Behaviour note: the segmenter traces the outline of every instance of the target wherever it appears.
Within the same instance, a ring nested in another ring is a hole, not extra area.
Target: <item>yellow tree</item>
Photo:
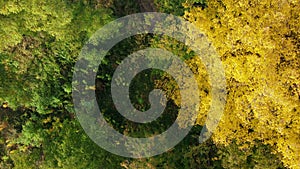
[[[188,4],[184,4],[187,9],[184,16],[186,19],[195,24],[205,33],[212,42],[220,56],[225,67],[228,89],[228,94],[227,103],[223,117],[213,138],[216,143],[227,145],[234,141],[239,144],[241,149],[249,149],[258,140],[275,147],[274,152],[282,154],[282,160],[287,167],[292,168],[299,168],[300,164],[300,88],[300,16],[300,0],[294,0],[210,0],[207,5],[207,8],[193,7]],[[199,116],[198,123],[203,124],[205,118],[203,109]],[[195,60],[190,60],[191,65],[199,63]],[[201,83],[201,77],[198,82]],[[207,105],[208,101],[203,104]]]

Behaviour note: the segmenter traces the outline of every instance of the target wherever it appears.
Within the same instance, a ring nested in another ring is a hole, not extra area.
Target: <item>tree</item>
[[[300,164],[299,150],[300,130],[299,104],[300,64],[299,45],[300,41],[299,6],[299,1],[252,1],[244,0],[240,1],[226,0],[219,1],[213,0],[208,2],[207,8],[193,7],[186,5],[189,10],[185,12],[185,18],[197,25],[208,37],[216,48],[225,67],[226,75],[228,86],[227,106],[222,119],[217,130],[212,139],[217,143],[227,145],[235,140],[242,150],[254,146],[256,140],[260,140],[265,144],[270,145],[275,147],[275,151],[283,156],[282,160],[287,168],[298,168]],[[201,123],[203,116],[198,120]]]
[[[68,7],[64,1],[20,1],[15,0],[11,1],[1,1],[1,8],[0,12],[1,22],[1,28],[2,32],[0,36],[4,41],[1,42],[0,49],[3,49],[9,46],[13,46],[21,42],[22,38],[24,34],[41,32],[42,31],[47,33],[58,38],[62,38],[67,34],[65,33],[67,26],[72,20],[72,10]]]
[[[53,1],[2,1],[0,15],[3,19],[1,29],[3,34],[0,35],[1,39],[8,39],[9,41],[2,41],[0,48],[0,57],[1,61],[0,66],[4,73],[0,77],[2,82],[0,86],[0,102],[8,102],[9,106],[14,109],[22,105],[29,107],[36,107],[40,113],[49,113],[48,107],[54,107],[61,106],[66,97],[70,98],[70,90],[72,74],[71,70],[75,62],[76,58],[87,38],[94,32],[111,19],[110,14],[110,10],[102,9],[93,9],[82,2],[68,4],[64,1],[55,2]],[[7,19],[11,24],[4,23]],[[15,30],[17,32],[6,32]],[[15,38],[9,36],[17,36]],[[14,41],[9,40],[14,38]]]

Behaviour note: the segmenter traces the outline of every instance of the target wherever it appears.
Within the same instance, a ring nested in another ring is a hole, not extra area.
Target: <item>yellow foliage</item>
[[[215,142],[227,145],[234,140],[243,147],[251,146],[258,140],[276,147],[276,152],[282,154],[284,164],[290,168],[300,168],[300,98],[300,1],[298,0],[266,0],[260,1],[254,0],[209,0],[207,8],[203,9],[196,7],[190,7],[190,11],[186,11],[184,17],[201,29],[208,37],[212,42],[220,56],[225,67],[228,89],[227,103],[223,117],[216,132],[213,137]],[[206,107],[200,112],[198,123],[202,125],[205,120],[205,112],[208,108],[209,99],[205,99],[210,95],[202,95],[202,99],[207,100],[202,103],[202,107]],[[189,60],[190,65],[199,65],[196,60]],[[198,79],[199,84],[203,82],[203,78]],[[203,69],[198,69],[198,71],[203,71]]]
[[[8,126],[8,123],[6,122],[2,122],[4,123],[0,123],[0,132]]]

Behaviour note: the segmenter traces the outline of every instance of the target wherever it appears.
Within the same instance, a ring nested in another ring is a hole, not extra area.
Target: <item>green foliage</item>
[[[283,164],[281,161],[281,157],[280,157],[276,155],[272,152],[272,148],[268,145],[264,145],[260,142],[257,142],[254,147],[248,148],[241,148],[235,143],[233,143],[228,146],[220,146],[222,150],[218,152],[219,156],[218,159],[220,159],[222,163],[222,167],[227,168],[233,169],[238,168],[252,168],[261,169],[268,168],[273,169],[284,168]]]
[[[138,168],[145,168],[149,169],[153,168],[180,169],[199,168],[207,169],[218,168],[222,168],[220,160],[214,160],[217,156],[218,148],[213,144],[211,140],[203,144],[199,145],[198,142],[198,137],[201,131],[202,127],[200,126],[194,126],[188,136],[181,142],[176,146],[167,152],[157,156],[145,159],[139,159],[131,161],[125,161],[121,164],[131,169]]]
[[[39,167],[40,155],[40,151],[37,149],[33,149],[27,152],[23,152],[19,151],[14,153],[15,154],[10,155],[10,156],[14,163],[14,167],[12,167],[16,169],[33,168],[37,168]]]
[[[54,2],[47,1],[47,3],[25,1],[20,4],[15,2],[22,12],[16,13],[18,18],[26,23],[35,25],[27,26],[21,26],[17,29],[22,38],[11,45],[1,45],[5,50],[0,51],[1,61],[1,68],[5,74],[0,76],[2,83],[1,82],[0,102],[6,101],[12,109],[22,105],[29,107],[36,107],[40,113],[51,113],[51,108],[55,108],[65,106],[70,107],[66,101],[70,100],[69,92],[72,74],[71,71],[81,47],[89,36],[101,26],[107,23],[110,19],[110,11],[105,9],[100,9],[94,10],[89,7],[85,7],[80,3],[67,6],[65,3],[61,2],[53,6]],[[12,12],[2,12],[3,17],[10,17]],[[11,29],[9,24],[0,27],[3,29]],[[4,32],[3,36],[10,36],[10,33]],[[29,22],[30,17],[37,21]],[[7,40],[7,37],[2,38]],[[100,15],[103,17],[98,17]]]
[[[183,16],[185,11],[187,7],[197,6],[198,7],[205,8],[207,7],[207,3],[206,0],[154,0],[154,3],[159,12],[162,12],[179,16]]]
[[[183,8],[182,4],[187,1],[185,0],[178,0],[174,1],[166,0],[154,0],[154,2],[156,6],[160,12],[169,13],[174,15],[181,16],[184,14],[184,6]]]
[[[272,152],[272,147],[267,145],[263,145],[261,142],[257,142],[256,145],[250,148],[242,148],[234,142],[228,146],[218,145],[214,144],[213,140],[209,140],[201,145],[197,143],[201,128],[200,126],[194,126],[192,130],[188,136],[179,144],[172,149],[165,153],[157,156],[145,159],[136,160],[132,161],[124,161],[122,164],[127,167],[132,169],[137,168],[181,168],[185,169],[194,168],[212,169],[219,168],[237,169],[240,168],[253,168],[262,169],[266,168],[275,169],[284,168],[283,164],[281,161],[281,157],[279,157]]]
[[[0,35],[1,39],[6,39],[3,41],[1,41],[0,48],[1,49],[7,48],[9,46],[13,46],[21,42],[23,34],[33,34],[39,32],[46,32],[50,35],[58,38],[62,38],[64,37],[67,26],[71,21],[71,10],[66,6],[65,2],[61,1],[56,1],[52,0],[48,1],[19,1],[15,0],[13,1],[1,1],[1,7],[2,7],[0,11],[1,23],[0,22],[2,32]]]
[[[56,119],[30,122],[24,125],[23,128],[22,135],[16,140],[16,144],[21,147],[17,150],[11,152],[10,158],[14,161],[15,167],[26,168],[43,168],[48,169],[53,168],[64,168],[68,169],[77,168],[96,168],[108,166],[114,168],[119,166],[119,164],[123,159],[117,156],[110,154],[91,141],[77,122],[68,120],[60,121],[60,119],[54,118]],[[51,127],[49,129],[45,126]]]

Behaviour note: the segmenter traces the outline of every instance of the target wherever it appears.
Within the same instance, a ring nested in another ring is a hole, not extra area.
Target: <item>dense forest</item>
[[[0,168],[33,169],[39,168],[44,169],[58,168],[81,169],[123,168],[127,169],[144,168],[154,169],[159,168],[208,168],[240,168],[273,169],[283,168],[300,169],[300,0],[123,0],[0,0],[0,144]],[[160,70],[150,69],[139,73],[130,84],[131,101],[134,107],[142,111],[151,108],[148,96],[153,89],[163,89],[168,99],[167,106],[161,117],[152,123],[139,124],[126,119],[118,113],[111,98],[111,80],[116,69],[122,60],[132,53],[147,48],[158,48],[172,52],[181,58],[190,68],[195,75],[201,100],[196,122],[187,136],[178,145],[163,153],[149,158],[132,158],[119,156],[105,150],[92,141],[83,129],[77,118],[72,97],[72,82],[74,67],[83,47],[97,30],[116,19],[132,14],[145,12],[158,12],[170,14],[180,17],[194,25],[205,34],[216,50],[225,69],[227,98],[222,118],[212,136],[203,143],[199,144],[199,135],[204,127],[208,112],[211,106],[211,86],[205,66],[192,50],[183,43],[165,35],[140,34],[124,39],[113,47],[106,55],[97,72],[95,85],[86,89],[95,92],[100,109],[107,122],[121,134],[139,138],[152,136],[161,133],[170,127],[176,118],[182,102],[178,86],[172,76]]]

